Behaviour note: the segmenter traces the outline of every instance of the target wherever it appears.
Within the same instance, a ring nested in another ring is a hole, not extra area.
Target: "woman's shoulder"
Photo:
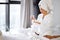
[[[43,14],[42,13],[37,16],[42,16]]]
[[[43,15],[44,14],[39,14],[38,17],[42,17]]]

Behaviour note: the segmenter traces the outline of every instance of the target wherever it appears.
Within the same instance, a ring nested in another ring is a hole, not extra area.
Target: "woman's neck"
[[[48,14],[43,14],[43,20],[44,18],[44,17]]]
[[[43,14],[43,16],[45,16],[49,13],[45,13],[47,14]]]

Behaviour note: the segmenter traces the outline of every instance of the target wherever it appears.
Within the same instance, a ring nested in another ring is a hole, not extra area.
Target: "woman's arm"
[[[34,20],[34,23],[41,24],[38,20]]]

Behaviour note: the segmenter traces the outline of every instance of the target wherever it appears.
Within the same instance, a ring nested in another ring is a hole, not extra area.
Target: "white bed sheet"
[[[27,34],[30,31],[30,29],[28,30],[27,29],[18,29],[17,31],[16,29],[12,29],[9,32],[2,31],[2,35],[3,35],[3,40],[31,40],[28,34]],[[56,29],[54,28],[55,29],[53,33],[55,36],[56,34],[60,34],[60,32],[58,32],[58,30],[60,30],[60,27],[56,27]],[[60,40],[60,38],[52,39],[52,40]],[[59,28],[59,29],[58,28]],[[56,31],[57,31],[57,32]]]
[[[26,30],[20,30],[19,32],[15,30],[16,31],[12,31],[8,32],[2,31],[3,40],[30,40],[30,39],[26,33],[24,31]]]

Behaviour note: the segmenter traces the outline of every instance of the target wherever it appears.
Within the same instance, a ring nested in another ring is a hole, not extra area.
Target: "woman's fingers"
[[[31,20],[36,20],[34,16],[31,16]]]

